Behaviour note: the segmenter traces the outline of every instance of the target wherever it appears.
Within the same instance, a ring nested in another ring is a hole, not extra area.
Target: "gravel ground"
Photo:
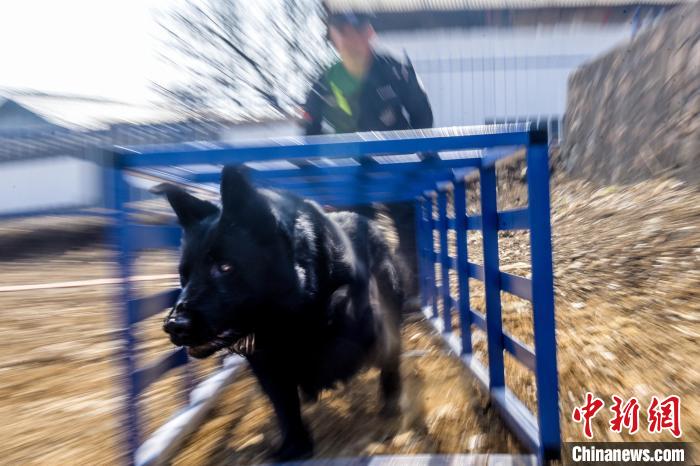
[[[563,439],[582,440],[581,425],[571,422],[571,412],[589,390],[609,403],[612,394],[639,398],[644,412],[651,396],[681,395],[683,440],[700,441],[700,348],[700,193],[674,180],[653,180],[633,185],[602,187],[556,175],[552,184],[552,208],[558,348]],[[0,293],[0,333],[3,343],[0,355],[0,464],[111,464],[119,459],[122,438],[117,427],[121,395],[118,353],[118,311],[113,305],[114,285]],[[440,343],[422,322],[405,325],[402,370],[405,387],[404,415],[391,421],[377,418],[377,374],[370,370],[337,391],[324,393],[319,402],[303,409],[315,436],[318,458],[388,453],[523,452],[458,362],[440,351]],[[90,246],[93,235],[55,236],[54,231],[80,230],[85,219],[40,220],[0,223],[0,286],[105,278],[112,275],[115,265],[106,249]],[[173,461],[178,464],[248,464],[261,461],[278,439],[272,415],[253,378],[246,371],[225,393],[212,416]],[[181,382],[176,372],[148,389],[142,404],[148,405],[144,429],[148,433],[182,405]],[[503,294],[504,329],[526,342],[532,344],[532,312],[528,302]],[[501,233],[502,269],[526,277],[529,273],[528,234]],[[499,208],[509,208],[527,203],[522,166],[515,165],[500,169]],[[533,377],[507,356],[506,377],[510,387],[532,409],[537,408]],[[160,317],[154,317],[139,328],[145,364],[170,346],[159,330]],[[142,256],[137,275],[172,274],[176,258],[170,253],[152,252]],[[643,429],[633,437],[608,431],[609,411],[594,418],[594,439],[672,440],[671,434],[651,435]],[[483,312],[483,290],[475,280],[470,282],[472,307]],[[139,292],[150,293],[168,286],[168,279],[138,283]],[[469,234],[470,261],[479,262],[480,236]],[[481,331],[473,330],[476,353],[485,360],[485,340]],[[200,376],[214,364],[207,361],[196,368]],[[24,253],[26,248],[43,251],[41,257]],[[473,188],[469,196],[470,207],[477,205]]]

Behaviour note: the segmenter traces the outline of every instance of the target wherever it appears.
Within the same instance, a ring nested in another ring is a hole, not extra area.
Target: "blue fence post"
[[[129,187],[123,176],[123,171],[116,165],[113,170],[114,204],[114,242],[119,268],[119,277],[122,281],[120,287],[119,306],[121,319],[120,324],[123,347],[122,355],[123,371],[123,381],[127,386],[124,410],[124,423],[128,458],[126,463],[133,464],[134,460],[134,455],[139,446],[140,430],[138,411],[138,391],[135,379],[136,367],[136,339],[131,325],[136,321],[136,317],[131,315],[131,309],[128,305],[132,297],[131,282],[130,284],[132,254],[129,238],[128,213],[126,209],[126,204],[129,199]]]
[[[450,292],[450,285],[449,274],[451,263],[448,246],[448,237],[449,227],[447,211],[447,192],[449,188],[443,185],[438,189],[438,216],[440,255],[440,263],[443,311],[443,332],[449,332],[453,329],[451,320],[452,310],[452,300]]]
[[[459,301],[458,305],[460,320],[460,331],[462,354],[472,354],[470,302],[468,268],[467,231],[466,194],[466,190],[464,177],[458,177],[455,181],[455,186],[453,194],[454,204],[457,258],[456,261],[456,270],[458,275],[459,295]]]
[[[540,456],[544,461],[559,458],[561,446],[559,412],[554,305],[550,213],[549,172],[548,153],[546,132],[544,137],[537,140],[527,150],[527,176],[530,223],[530,234],[532,269],[532,293],[535,355],[536,365],[535,369],[538,407],[537,413],[540,432]]]
[[[418,282],[420,298],[420,309],[421,313],[427,304],[426,298],[425,261],[425,245],[424,206],[425,202],[423,196],[417,196],[415,203],[415,218],[417,266]]]
[[[484,272],[484,278],[486,313],[488,352],[489,386],[490,391],[504,387],[504,353],[500,293],[500,282],[498,238],[497,190],[495,165],[480,168],[480,186]]]
[[[424,273],[423,273],[425,297],[425,307],[431,306],[432,302],[435,285],[432,276],[433,269],[432,244],[432,225],[430,216],[432,213],[431,211],[432,201],[429,197],[422,196],[423,206],[423,223],[422,221],[423,235],[422,240]]]
[[[435,234],[434,201],[434,193],[430,192],[427,196],[427,203],[428,207],[427,211],[428,217],[428,231],[429,233],[427,241],[428,245],[428,253],[429,261],[428,272],[431,302],[432,306],[432,317],[436,319],[439,315],[438,310],[438,302],[437,283],[435,271],[435,267],[436,257],[434,236]]]

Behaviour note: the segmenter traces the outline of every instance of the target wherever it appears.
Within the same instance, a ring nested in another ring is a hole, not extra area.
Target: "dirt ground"
[[[700,441],[700,348],[700,192],[673,179],[653,180],[633,185],[598,187],[587,182],[555,176],[552,185],[552,209],[558,354],[563,440],[583,440],[581,425],[571,421],[571,413],[589,390],[606,401],[606,409],[593,420],[595,440],[674,440],[668,433],[653,435],[646,432],[645,411],[651,396],[680,395],[683,440]],[[79,287],[0,292],[0,439],[0,464],[113,464],[122,454],[123,438],[118,427],[122,399],[119,352],[120,310],[114,304],[116,285],[93,285]],[[402,372],[405,388],[404,415],[391,421],[377,418],[377,374],[369,370],[341,389],[323,394],[319,402],[303,409],[316,441],[318,458],[389,453],[524,452],[456,359],[446,355],[425,322],[411,322],[404,326]],[[0,287],[104,278],[114,275],[114,259],[106,248],[95,245],[95,229],[103,228],[99,221],[74,218],[0,223]],[[226,391],[213,414],[173,461],[177,464],[249,464],[262,461],[278,439],[271,410],[247,370]],[[177,372],[151,386],[143,397],[145,434],[150,432],[184,403],[181,376]],[[613,434],[607,427],[612,394],[640,399],[642,430],[634,436]],[[528,234],[505,232],[500,234],[501,270],[525,276],[529,274]],[[503,328],[527,343],[532,344],[532,315],[529,303],[503,293]],[[518,164],[500,170],[499,209],[526,204],[525,173]],[[531,409],[537,409],[533,377],[506,354],[506,382]],[[143,365],[170,347],[155,316],[141,326],[139,334]],[[176,256],[169,252],[149,252],[140,258],[136,275],[173,274]],[[174,283],[172,278],[157,277],[137,283],[139,293],[152,293]],[[471,307],[483,312],[483,288],[471,279]],[[480,263],[480,236],[469,234],[469,260]],[[485,337],[479,330],[473,330],[476,353],[485,358]],[[197,363],[200,376],[213,366],[214,362]],[[470,189],[469,207],[477,206],[475,190]]]

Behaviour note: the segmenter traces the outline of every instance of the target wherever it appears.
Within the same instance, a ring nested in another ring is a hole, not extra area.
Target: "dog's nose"
[[[183,337],[187,334],[191,327],[191,320],[185,316],[181,315],[174,315],[167,319],[164,325],[164,330],[169,334],[178,337]]]

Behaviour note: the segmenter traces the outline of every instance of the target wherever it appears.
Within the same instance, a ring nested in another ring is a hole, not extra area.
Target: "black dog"
[[[313,448],[311,438],[301,419],[299,393],[306,399],[315,401],[319,392],[351,377],[368,364],[381,368],[380,384],[383,397],[383,413],[397,413],[400,390],[399,366],[400,344],[399,330],[403,300],[400,276],[393,256],[382,235],[372,221],[351,212],[324,213],[317,204],[285,192],[254,188],[244,174],[233,166],[223,170],[221,186],[221,208],[192,196],[179,187],[169,184],[159,185],[154,191],[166,195],[184,231],[180,263],[181,295],[166,319],[164,327],[174,345],[186,346],[191,357],[206,358],[221,349],[235,347],[245,340],[246,356],[262,387],[272,402],[284,440],[276,455],[277,459],[284,460],[311,456]]]

